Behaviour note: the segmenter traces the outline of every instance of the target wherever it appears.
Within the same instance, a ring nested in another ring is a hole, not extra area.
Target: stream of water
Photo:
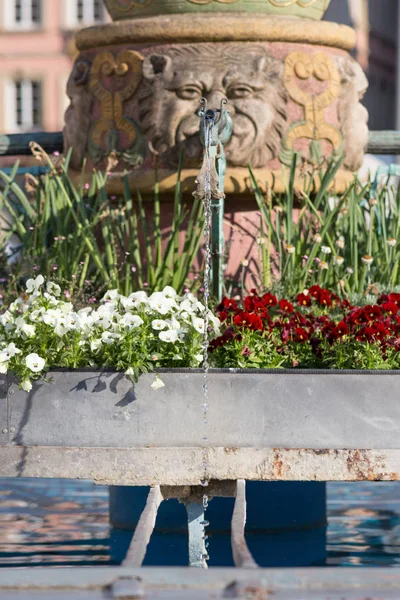
[[[209,307],[210,285],[211,251],[211,238],[210,234],[211,226],[211,159],[210,150],[212,142],[213,134],[214,121],[204,118],[205,165],[204,194],[204,242],[205,254],[204,277],[203,283],[204,291],[204,297],[203,301],[205,306],[204,323],[203,358],[203,369],[204,373],[203,390],[203,435],[202,439],[203,447],[203,473],[202,486],[207,487],[209,478],[208,469],[209,460],[207,443],[208,439],[207,435],[209,398],[208,393],[208,374],[209,366],[208,357],[209,335]],[[205,569],[207,566],[208,554],[207,550],[208,546],[206,528],[209,524],[205,517],[202,523],[204,546],[200,560]],[[206,492],[203,495],[203,504],[204,516],[208,507],[208,496]]]

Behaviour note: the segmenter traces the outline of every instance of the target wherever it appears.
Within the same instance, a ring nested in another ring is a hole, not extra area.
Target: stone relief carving
[[[305,120],[297,121],[290,126],[283,141],[280,159],[285,164],[290,165],[292,161],[293,150],[296,140],[303,138],[316,141],[328,140],[333,148],[332,156],[337,159],[342,151],[342,135],[338,128],[326,123],[324,111],[338,96],[340,92],[340,75],[333,61],[327,54],[321,53],[310,55],[303,52],[292,52],[287,56],[285,61],[284,80],[285,86],[292,100],[303,107]],[[318,91],[313,92],[307,91],[300,84],[313,78],[318,82]]]
[[[267,54],[264,48],[251,44],[199,44],[195,46],[170,47],[161,54],[153,53],[147,56],[143,63],[143,82],[138,93],[141,129],[155,151],[160,154],[163,162],[175,167],[182,147],[185,151],[185,164],[198,164],[203,152],[199,137],[199,100],[203,96],[207,99],[209,107],[219,107],[222,98],[226,97],[233,122],[233,135],[225,150],[228,163],[233,166],[245,166],[250,163],[254,167],[262,167],[279,154],[281,141],[286,125],[286,109],[287,95],[282,82],[283,63]]]
[[[70,164],[73,169],[77,170],[81,168],[85,157],[87,154],[87,143],[90,125],[93,98],[88,86],[89,75],[91,66],[89,61],[78,59],[75,63],[67,84],[67,94],[70,99],[70,104],[65,114],[64,141],[64,148],[66,152],[72,147],[72,152]]]
[[[142,78],[142,62],[143,58],[139,53],[129,50],[120,52],[116,57],[110,52],[103,52],[97,55],[92,64],[89,81],[89,87],[93,95],[100,103],[101,116],[92,124],[89,134],[89,153],[95,164],[115,151],[117,156],[122,156],[126,162],[133,165],[142,164],[144,155],[144,142],[138,125],[124,114],[124,102],[133,96],[138,88]]]
[[[368,85],[368,80],[361,67],[355,60],[348,56],[343,57],[336,57],[335,61],[339,71],[341,79],[341,85],[338,106],[338,115],[344,142],[344,151],[345,155],[344,166],[352,171],[358,170],[362,165],[364,154],[368,141],[368,111],[360,102],[366,92]]]

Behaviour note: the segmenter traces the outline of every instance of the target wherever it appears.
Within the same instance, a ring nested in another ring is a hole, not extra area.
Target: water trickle
[[[208,376],[209,366],[208,357],[209,335],[209,308],[210,286],[211,252],[211,241],[210,237],[211,225],[211,156],[210,152],[213,136],[214,121],[210,119],[204,118],[205,163],[204,198],[204,232],[205,254],[204,279],[204,304],[205,308],[204,321],[203,356],[203,370],[204,374],[203,385],[203,435],[202,439],[203,445],[203,478],[201,482],[202,486],[208,486],[209,476],[208,470],[209,460],[207,443],[208,439],[208,410],[209,406],[208,385]],[[204,514],[208,507],[208,495],[204,492],[203,499],[203,504]],[[205,528],[210,524],[204,519],[202,523],[203,531],[203,538],[205,542],[207,538]],[[207,552],[202,554],[202,558],[205,562],[209,558]]]

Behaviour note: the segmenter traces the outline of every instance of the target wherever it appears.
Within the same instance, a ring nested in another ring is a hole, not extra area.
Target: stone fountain
[[[302,175],[312,169],[319,151],[324,158],[345,156],[344,163],[336,178],[337,191],[343,190],[361,164],[368,134],[366,110],[360,103],[367,87],[367,80],[361,68],[348,54],[355,44],[355,33],[349,27],[320,20],[331,0],[104,0],[114,22],[81,30],[77,36],[78,56],[68,83],[68,94],[72,102],[66,114],[65,147],[73,148],[71,165],[74,170],[81,170],[85,156],[90,158],[88,166],[104,167],[108,156],[115,151],[118,161],[109,183],[115,193],[122,189],[119,173],[128,168],[131,186],[150,192],[154,183],[154,162],[157,161],[161,192],[172,190],[176,179],[176,169],[181,149],[185,154],[183,180],[187,190],[192,191],[203,151],[199,138],[199,98],[206,97],[209,106],[219,106],[221,99],[227,97],[233,121],[233,135],[226,147],[227,168],[225,192],[236,197],[249,195],[248,164],[253,167],[259,180],[277,191],[282,191],[295,150],[303,157],[298,163],[298,186],[302,185]]]
[[[248,166],[252,166],[261,184],[278,192],[284,191],[295,151],[301,158],[297,163],[295,186],[301,189],[305,175],[310,174],[317,164],[344,156],[341,168],[336,174],[335,187],[338,192],[343,191],[362,162],[368,136],[367,112],[360,102],[367,88],[367,80],[361,68],[348,54],[355,44],[355,32],[347,26],[320,21],[331,0],[104,0],[114,22],[81,30],[76,40],[79,51],[67,88],[71,103],[67,111],[64,135],[66,151],[72,147],[71,168],[80,172],[87,158],[86,167],[112,168],[109,178],[110,193],[122,193],[122,173],[128,171],[131,188],[151,192],[157,167],[160,190],[166,201],[176,182],[179,157],[184,150],[183,189],[193,193],[204,151],[199,134],[199,101],[203,96],[210,107],[218,107],[226,97],[233,124],[232,134],[225,148],[227,166],[225,180],[226,205],[224,218],[233,226],[252,223],[256,233],[259,221],[250,186]],[[285,489],[255,482],[248,492],[258,510],[254,512],[259,536],[261,563],[271,564],[264,553],[271,531],[290,531],[293,526],[304,533],[306,539],[294,542],[308,547],[305,564],[322,562],[324,558],[325,484],[284,483]],[[141,502],[139,490],[115,487],[111,495],[111,522],[117,526],[115,537],[136,526],[137,516],[131,508]],[[233,261],[226,272],[237,270],[238,258],[248,255],[250,244],[248,237],[231,246]],[[219,523],[226,512],[225,499],[217,499],[210,509]],[[171,540],[181,525],[178,517],[168,522]],[[293,518],[293,503],[281,505],[288,494],[296,498],[296,514]],[[227,560],[223,542],[219,555],[222,561]]]

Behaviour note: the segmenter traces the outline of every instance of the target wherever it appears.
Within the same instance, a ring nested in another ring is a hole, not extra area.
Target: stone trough
[[[348,371],[270,370],[260,371],[211,370],[209,374],[209,396],[208,425],[203,425],[203,372],[187,369],[159,372],[165,387],[152,389],[155,374],[142,375],[136,385],[122,374],[105,370],[62,371],[55,370],[48,374],[52,383],[38,382],[29,394],[20,390],[12,375],[2,376],[0,411],[0,477],[45,477],[82,478],[109,485],[135,485],[188,486],[199,485],[204,476],[205,455],[209,480],[232,481],[240,479],[263,481],[398,480],[400,471],[400,414],[399,389],[400,373],[387,371],[362,372]]]

